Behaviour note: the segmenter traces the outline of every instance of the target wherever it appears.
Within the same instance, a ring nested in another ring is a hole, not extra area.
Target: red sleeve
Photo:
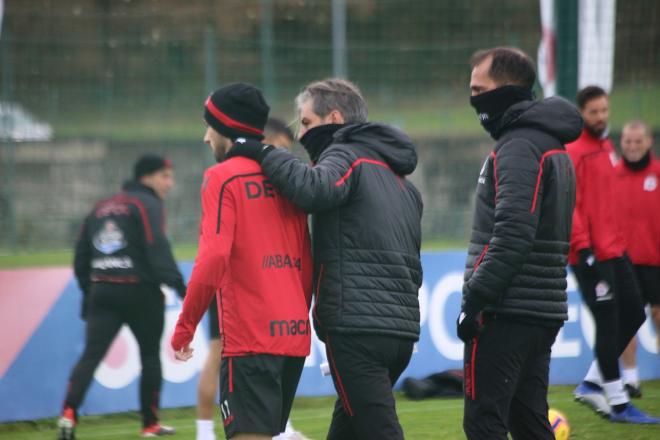
[[[194,265],[183,306],[171,342],[172,347],[177,350],[187,345],[192,341],[197,325],[208,308],[214,294],[227,283],[230,275],[228,271],[230,253],[234,239],[236,216],[234,200],[229,182],[211,169],[206,173],[201,192],[202,212],[198,253]]]
[[[622,256],[625,251],[625,242],[621,230],[615,203],[614,184],[614,170],[608,153],[604,152],[584,158],[584,175],[583,186],[585,191],[582,206],[584,217],[584,227],[588,229],[592,249],[597,261],[603,261]]]
[[[579,183],[576,187],[576,200],[573,214],[571,240],[571,248],[577,251],[591,247],[589,231],[585,217],[584,204],[585,197],[584,190],[584,185],[579,184],[585,179],[583,171],[582,162],[575,169],[576,175],[576,181]]]

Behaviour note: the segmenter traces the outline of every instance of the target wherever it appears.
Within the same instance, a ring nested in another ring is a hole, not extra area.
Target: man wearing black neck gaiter
[[[528,56],[516,48],[500,47],[477,52],[472,58],[471,93],[470,103],[476,109],[480,122],[496,143],[481,169],[476,192],[476,203],[464,278],[462,310],[457,322],[457,334],[464,342],[465,401],[463,426],[468,439],[506,439],[509,432],[514,439],[555,439],[548,418],[547,390],[551,347],[567,315],[566,292],[566,264],[575,194],[574,171],[563,144],[577,138],[582,127],[582,120],[575,106],[560,97],[534,101],[532,91],[535,80],[534,66]]]
[[[654,157],[652,150],[653,138],[649,127],[641,121],[634,121],[625,124],[622,131],[621,144],[622,159],[615,167],[616,181],[615,188],[616,206],[626,220],[626,226],[623,230],[627,245],[626,251],[633,265],[644,304],[650,304],[656,331],[656,347],[660,348],[660,160]],[[642,397],[636,360],[637,338],[633,338],[621,357],[623,366],[622,379],[630,397]]]
[[[398,440],[405,438],[397,416],[392,388],[410,360],[414,344],[420,334],[418,291],[422,281],[420,254],[422,202],[420,194],[406,176],[413,172],[417,163],[416,148],[406,134],[390,125],[368,122],[366,103],[355,85],[343,79],[329,79],[308,84],[296,99],[300,126],[298,135],[313,164],[306,164],[288,152],[255,142],[244,142],[235,145],[229,154],[244,156],[258,161],[269,180],[283,195],[312,215],[315,303],[313,314],[316,333],[325,344],[332,377],[338,396],[327,438],[331,440],[356,439]]]

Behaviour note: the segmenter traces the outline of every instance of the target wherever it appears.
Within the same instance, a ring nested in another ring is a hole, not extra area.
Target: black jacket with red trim
[[[122,191],[107,199],[99,201],[84,221],[75,247],[74,264],[74,272],[84,294],[88,293],[91,282],[120,283],[145,283],[157,286],[163,283],[173,287],[182,298],[185,294],[185,287],[183,279],[174,259],[165,231],[165,218],[163,202],[152,189],[133,180],[124,184]]]
[[[373,123],[346,125],[335,132],[332,143],[321,152],[314,166],[307,165],[286,151],[275,149],[262,160],[262,169],[274,186],[301,208],[312,214],[312,232],[315,300],[314,321],[318,336],[324,341],[327,333],[388,335],[417,340],[420,332],[418,290],[422,282],[422,271],[420,259],[422,202],[420,192],[404,177],[413,172],[417,163],[416,148],[406,134],[390,126]]]
[[[570,159],[563,145],[577,138],[582,127],[582,119],[576,108],[566,100],[556,97],[538,101],[524,101],[511,106],[502,117],[502,124],[496,136],[497,143],[483,165],[478,180],[473,224],[464,277],[463,296],[464,308],[483,309],[486,314],[504,315],[534,321],[545,320],[559,323],[567,318],[566,271],[572,217],[575,201],[575,173]]]

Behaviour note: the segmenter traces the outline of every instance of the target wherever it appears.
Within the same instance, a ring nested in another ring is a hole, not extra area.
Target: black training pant
[[[593,316],[595,324],[595,342],[594,353],[604,381],[609,382],[620,378],[619,358],[646,318],[640,292],[629,258],[625,257],[615,261],[614,268],[614,284],[611,295],[603,295],[603,287],[596,288],[602,280],[596,267],[585,264],[572,265],[571,268],[576,278],[583,300],[590,310]],[[596,293],[600,288],[600,294]]]
[[[544,327],[498,317],[487,317],[481,334],[470,343],[465,345],[464,357],[465,389],[465,398],[463,427],[468,439],[507,439],[507,431],[515,440],[526,439],[541,439],[554,440],[554,435],[548,420],[547,392],[551,350],[560,326]]]
[[[412,353],[414,341],[395,337],[360,334],[331,334],[326,336],[326,351],[335,388],[338,394],[327,439],[332,440],[375,439],[373,440],[403,439],[403,433],[397,417],[392,387],[408,364]]]
[[[148,426],[158,421],[157,412],[159,401],[162,378],[160,358],[160,341],[164,325],[164,298],[158,286],[139,284],[116,284],[94,283],[91,288],[89,309],[87,313],[86,344],[82,356],[71,373],[65,405],[76,410],[81,404],[95,372],[124,322],[128,325],[138,342],[142,367],[140,386],[140,401],[144,427]]]

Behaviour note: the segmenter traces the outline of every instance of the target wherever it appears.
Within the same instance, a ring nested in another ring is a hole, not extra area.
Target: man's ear
[[[337,110],[332,110],[329,115],[330,117],[330,122],[333,124],[344,124],[345,122],[343,115]]]

